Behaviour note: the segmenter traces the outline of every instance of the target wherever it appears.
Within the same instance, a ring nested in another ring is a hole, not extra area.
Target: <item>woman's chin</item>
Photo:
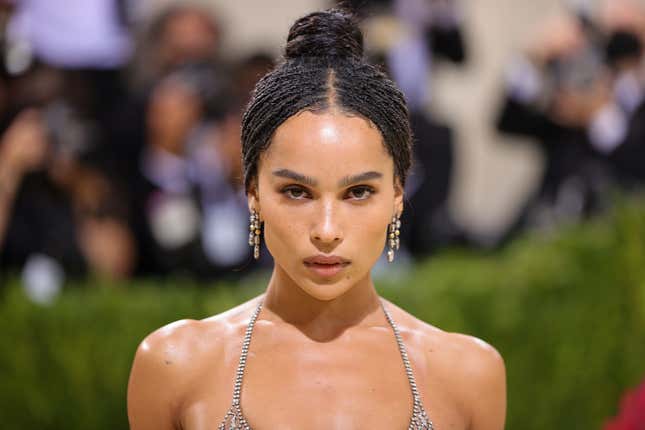
[[[327,278],[323,279],[313,279],[310,277],[300,284],[300,287],[309,295],[318,300],[325,301],[333,300],[345,294],[348,290],[352,288],[353,284],[352,280],[346,276],[341,278],[331,279]]]
[[[357,284],[362,278],[356,274],[355,270],[349,270],[347,268],[337,273],[325,273],[325,271],[311,270],[307,267],[303,272],[302,268],[291,268],[295,270],[284,270],[283,266],[276,265],[278,279],[278,283],[280,278],[296,286],[308,295],[317,300],[324,301],[331,301],[343,295]]]

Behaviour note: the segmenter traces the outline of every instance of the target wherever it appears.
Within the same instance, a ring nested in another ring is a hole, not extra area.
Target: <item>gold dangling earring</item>
[[[400,245],[400,228],[401,224],[400,217],[398,214],[393,216],[388,228],[388,238],[389,248],[387,252],[387,259],[390,264],[394,258],[394,251],[399,249]]]
[[[253,256],[255,260],[259,259],[260,253],[260,240],[261,228],[259,216],[257,212],[253,209],[250,215],[250,221],[249,230],[250,230],[248,242],[249,246],[253,247]]]

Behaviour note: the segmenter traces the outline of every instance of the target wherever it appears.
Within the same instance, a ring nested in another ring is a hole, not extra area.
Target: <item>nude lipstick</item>
[[[321,254],[304,259],[305,266],[314,273],[321,277],[330,278],[335,276],[344,270],[350,263],[350,261],[341,257],[333,255],[329,256]]]

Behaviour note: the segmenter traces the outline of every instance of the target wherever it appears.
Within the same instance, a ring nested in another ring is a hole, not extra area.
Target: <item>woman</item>
[[[410,163],[411,142],[406,105],[400,91],[380,71],[364,62],[362,35],[351,16],[337,9],[301,17],[290,30],[284,61],[257,84],[242,123],[243,164],[251,218],[250,243],[258,254],[261,235],[274,259],[275,269],[265,293],[225,313],[200,321],[179,321],[158,330],[143,340],[135,357],[128,392],[129,417],[132,430],[273,429],[449,429],[502,430],[505,416],[505,373],[502,358],[493,348],[474,338],[439,331],[378,296],[369,274],[387,242],[389,260],[396,250],[405,179]]]

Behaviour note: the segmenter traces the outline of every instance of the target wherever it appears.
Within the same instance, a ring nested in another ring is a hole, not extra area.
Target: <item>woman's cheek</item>
[[[264,237],[265,243],[269,251],[275,260],[283,264],[288,264],[289,260],[293,260],[302,246],[299,242],[307,238],[302,231],[302,228],[296,220],[297,215],[272,210],[267,212],[264,227]]]

